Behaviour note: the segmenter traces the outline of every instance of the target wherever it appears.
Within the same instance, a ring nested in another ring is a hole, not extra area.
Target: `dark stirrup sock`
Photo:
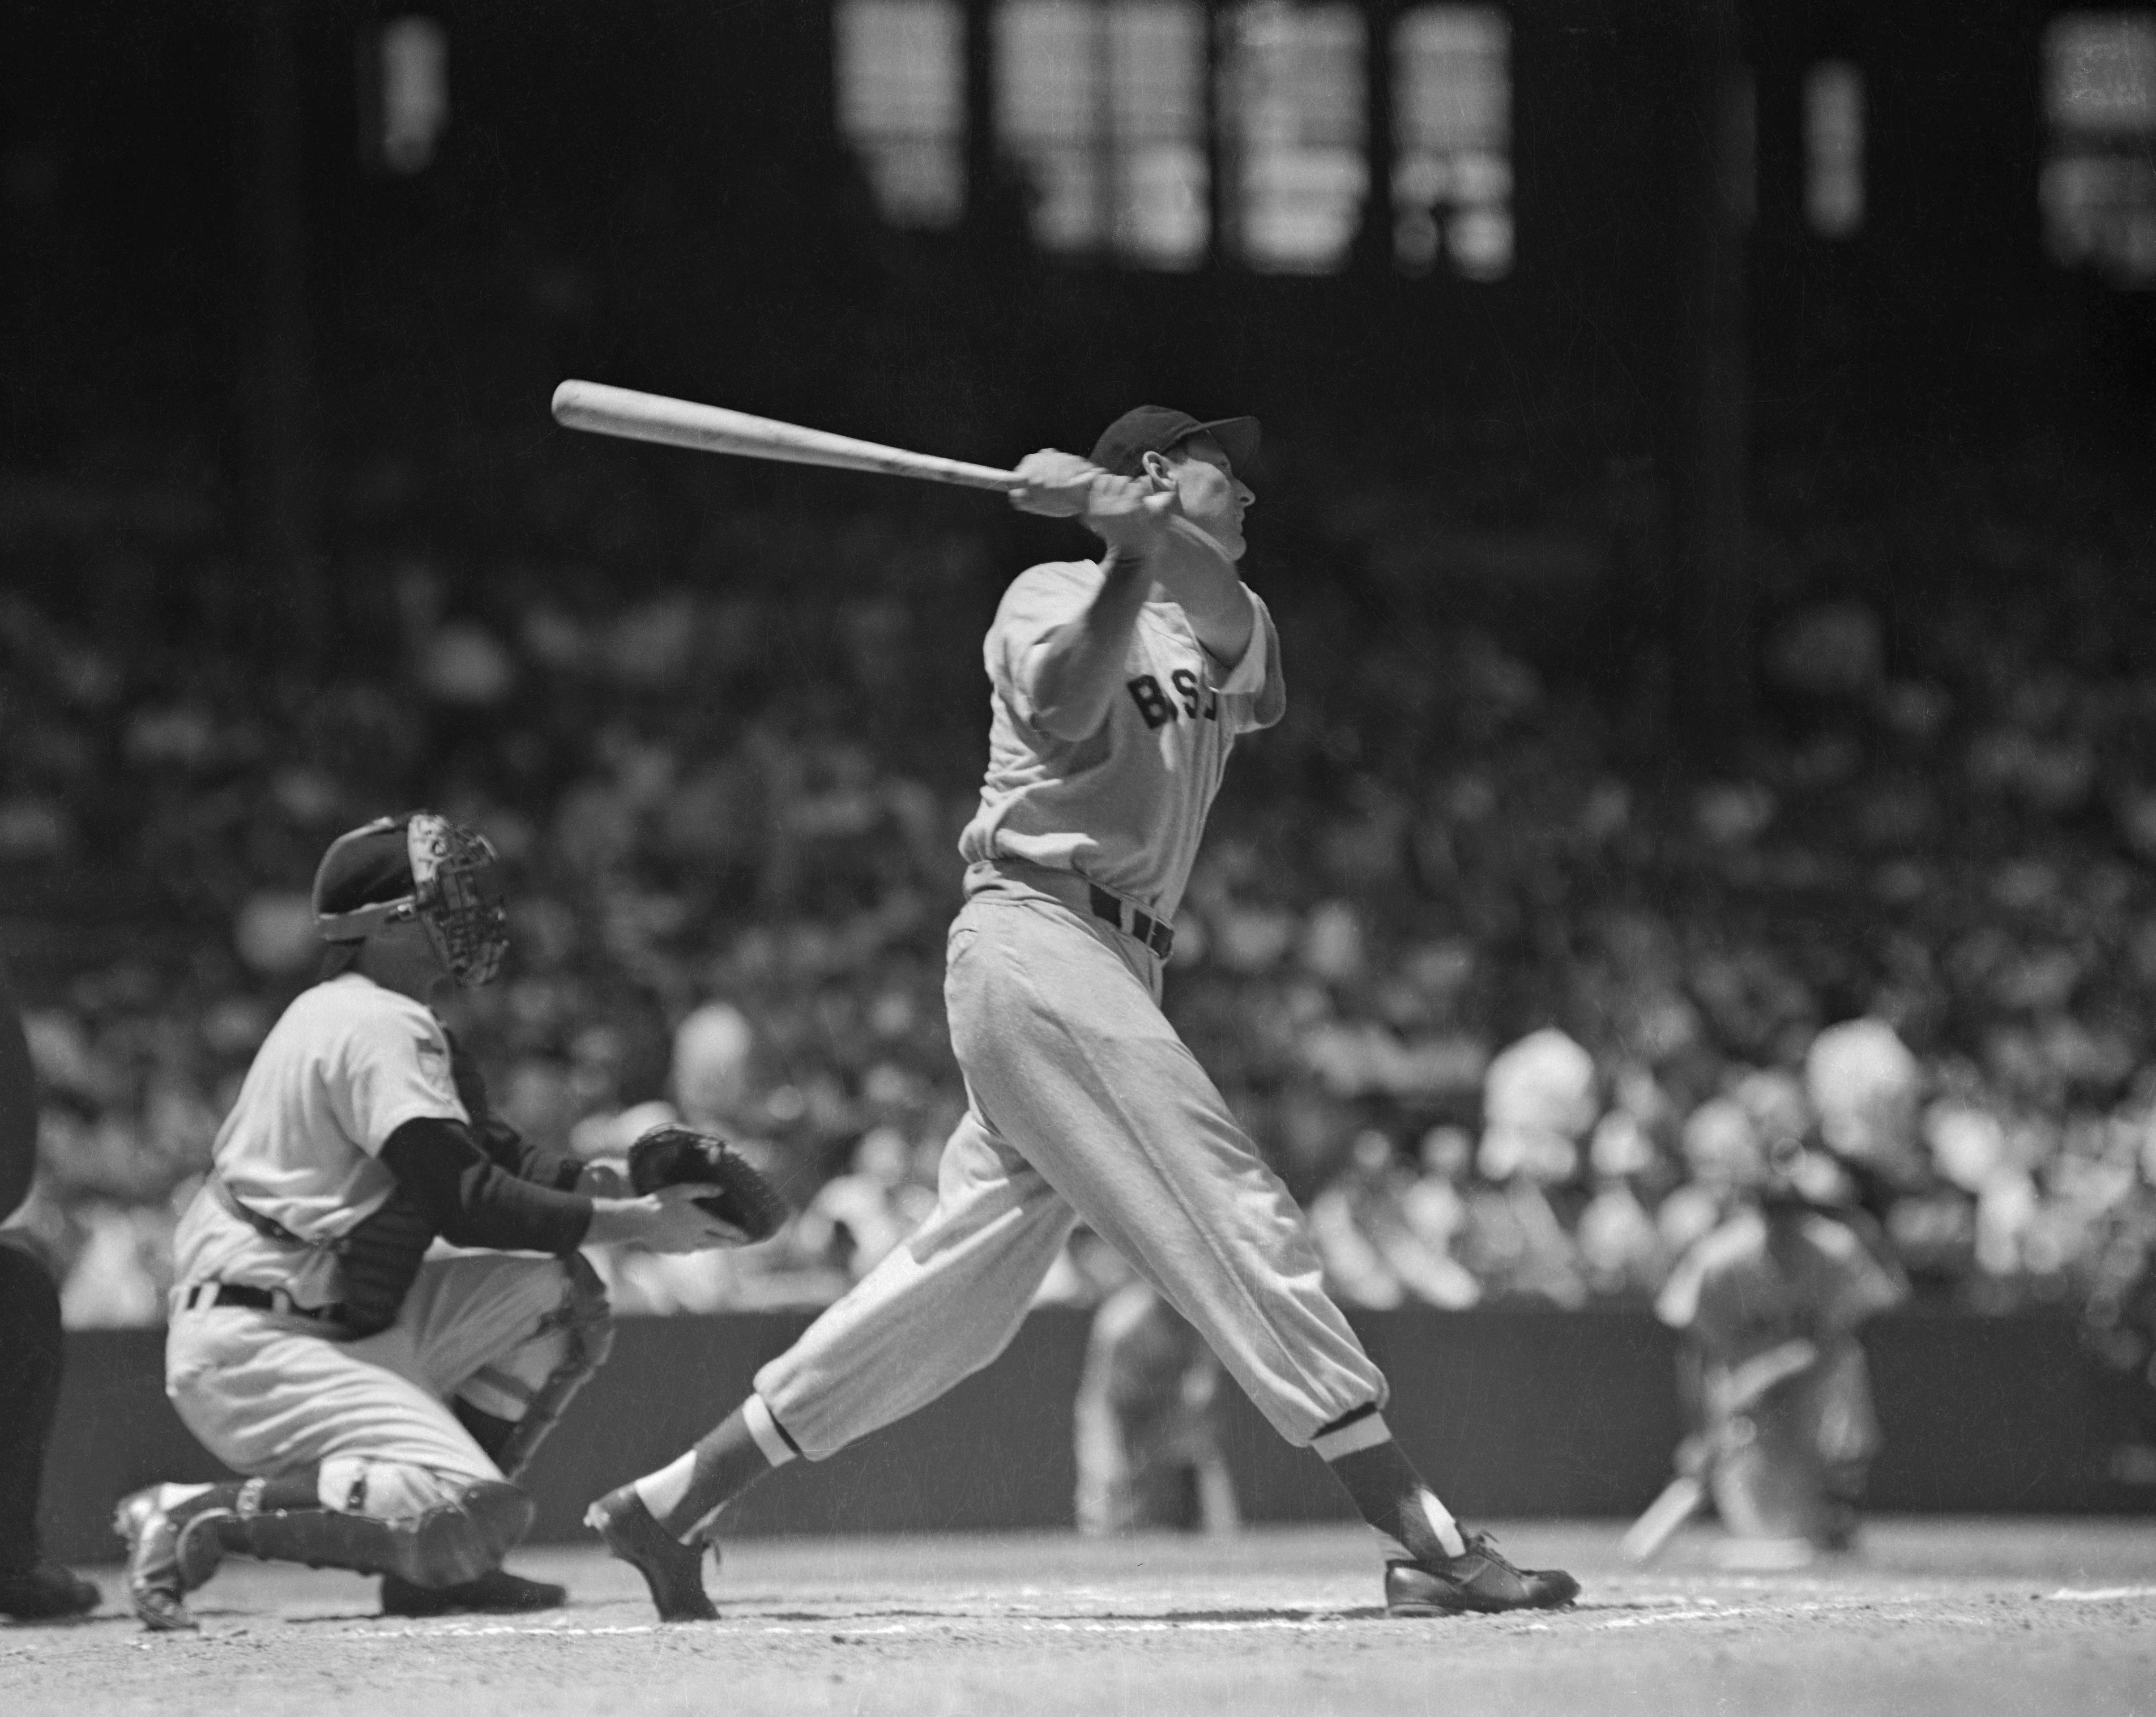
[[[1311,1447],[1324,1458],[1366,1522],[1413,1561],[1442,1561],[1464,1554],[1465,1542],[1456,1521],[1399,1447],[1374,1403],[1332,1421],[1315,1436]]]
[[[801,1450],[759,1396],[753,1394],[676,1462],[635,1482],[635,1488],[648,1510],[670,1535],[685,1544],[694,1541],[703,1522],[772,1470],[799,1456]]]

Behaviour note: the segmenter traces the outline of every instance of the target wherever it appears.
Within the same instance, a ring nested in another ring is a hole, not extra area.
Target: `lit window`
[[[2068,13],[2052,21],[2045,37],[2045,105],[2049,137],[2040,192],[2048,248],[2062,265],[2090,267],[2116,286],[2156,286],[2156,13],[2140,12]]]
[[[434,18],[414,15],[398,18],[385,25],[380,36],[381,162],[395,173],[417,174],[430,165],[449,118],[446,33]]]
[[[1044,249],[1070,254],[1106,254],[1162,270],[1190,268],[1203,261],[1207,243],[1207,171],[1204,138],[1204,9],[1196,0],[1010,0],[998,11],[996,43],[998,136],[1031,187],[1033,231]]]
[[[1509,124],[1509,28],[1505,14],[1486,7],[1415,7],[1398,19],[1392,39],[1395,145],[1393,189],[1394,255],[1402,271],[1424,275],[1442,268],[1471,279],[1491,280],[1509,273],[1513,260]]]
[[[880,213],[895,225],[929,228],[947,226],[957,221],[964,207],[963,151],[964,117],[963,18],[957,0],[839,0],[834,15],[838,116],[841,134],[856,152]]]
[[[1807,72],[1804,96],[1806,217],[1813,231],[1827,239],[1850,239],[1861,228],[1864,214],[1864,116],[1862,73],[1856,65],[1842,60],[1815,64]]]
[[[1359,10],[1349,5],[1291,6],[1279,0],[1238,6],[1228,15],[1222,70],[1223,149],[1235,191],[1233,250],[1255,270],[1317,274],[1338,269],[1345,260],[1359,220],[1367,182],[1363,103],[1363,26]]]

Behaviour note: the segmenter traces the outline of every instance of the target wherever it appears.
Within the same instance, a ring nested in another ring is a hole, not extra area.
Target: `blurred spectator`
[[[898,1128],[886,1124],[871,1128],[855,1147],[850,1171],[825,1182],[796,1221],[795,1244],[803,1255],[817,1257],[854,1282],[860,1279],[914,1231],[935,1206],[936,1188],[916,1179],[915,1149]]]
[[[1502,591],[1426,599],[1444,543],[1416,487],[1354,470],[1333,513],[1295,522],[1333,576],[1270,590],[1296,689],[1288,714],[1225,794],[1180,918],[1168,1005],[1284,1175],[1311,1202],[1344,1298],[1385,1303],[1635,1297],[1728,1212],[1742,1166],[1794,1137],[1819,1177],[1845,1176],[1903,1255],[1917,1293],[1986,1310],[2069,1305],[2110,1329],[2151,1189],[2156,835],[2156,629],[2122,595],[2145,579],[2146,497],[2062,506],[1983,481],[1758,521],[1776,575],[1763,629],[1761,715],[1711,775],[1686,766],[1614,673],[1608,638],[1506,620]],[[515,528],[516,559],[407,549],[408,518],[348,552],[375,571],[379,612],[326,676],[188,628],[112,630],[94,608],[97,542],[43,537],[0,602],[0,871],[66,934],[35,974],[28,1030],[42,1081],[38,1185],[20,1219],[60,1267],[71,1320],[156,1317],[171,1202],[187,1195],[251,1050],[311,967],[294,890],[327,832],[372,812],[430,801],[470,815],[521,869],[511,968],[455,1024],[501,1078],[501,1111],[531,1139],[598,1149],[620,1117],[664,1099],[764,1161],[804,1211],[822,1204],[839,1253],[790,1235],[706,1280],[623,1259],[629,1304],[687,1310],[828,1296],[875,1247],[830,1209],[865,1190],[853,1165],[880,1129],[936,1141],[966,1099],[943,1037],[939,966],[982,707],[973,630],[940,620],[993,600],[1003,546],[900,511],[819,515],[747,502],[713,513],[689,573],[594,579],[590,561],[645,504],[551,467]],[[1960,570],[1918,624],[1852,570],[1852,543],[1922,537]],[[1045,1292],[1078,1303],[1110,1291],[1081,1236]],[[1418,1166],[1371,1159],[1327,1185],[1348,1140],[1425,1140]]]
[[[1342,1174],[1311,1203],[1308,1212],[1312,1236],[1324,1264],[1328,1293],[1345,1305],[1386,1309],[1412,1300],[1452,1310],[1472,1305],[1480,1296],[1478,1284],[1452,1255],[1452,1242],[1465,1224],[1466,1211],[1450,1182],[1445,1142],[1425,1154],[1424,1176],[1398,1163],[1392,1139],[1380,1128],[1367,1128],[1355,1137]]]
[[[1567,1308],[1585,1303],[1588,1289],[1577,1243],[1558,1219],[1547,1189],[1572,1178],[1578,1166],[1578,1139],[1596,1120],[1599,1106],[1594,1062],[1580,1046],[1554,1028],[1544,1028],[1515,1043],[1491,1060],[1484,1080],[1483,1130],[1476,1156],[1477,1169],[1489,1184],[1470,1196],[1465,1262],[1492,1297],[1541,1299]]]
[[[1656,1154],[1640,1117],[1625,1108],[1613,1108],[1598,1124],[1589,1144],[1589,1159],[1595,1190],[1578,1217],[1575,1235],[1589,1292],[1602,1298],[1621,1298],[1651,1294],[1663,1282],[1671,1253],[1639,1191],[1657,1169]]]
[[[1492,1059],[1484,1077],[1483,1130],[1477,1164],[1484,1177],[1500,1184],[1522,1174],[1538,1185],[1569,1180],[1578,1170],[1578,1140],[1594,1123],[1599,1111],[1595,1066],[1588,1051],[1559,1031],[1545,1027],[1516,1042]]]
[[[1862,1019],[1830,1026],[1816,1036],[1804,1058],[1805,1090],[1826,1145],[1842,1159],[1898,1184],[1921,1180],[1922,1170],[1916,1151],[1922,1075],[1915,1058],[1891,1026],[1876,1019]]]

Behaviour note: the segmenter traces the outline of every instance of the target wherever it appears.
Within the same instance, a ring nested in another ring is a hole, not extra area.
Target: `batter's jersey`
[[[335,1259],[321,1244],[340,1237],[385,1203],[395,1179],[377,1157],[396,1129],[414,1119],[470,1120],[452,1080],[449,1046],[441,1021],[424,1005],[350,972],[303,991],[281,1016],[259,1050],[215,1143],[213,1175],[239,1202],[315,1246],[302,1245],[264,1235],[225,1206],[213,1185],[197,1195],[176,1235],[176,1280],[182,1284],[213,1280],[285,1288],[303,1306],[332,1303],[341,1290]]]
[[[1083,617],[1106,577],[1098,562],[1043,563],[1023,573],[1006,591],[983,648],[993,691],[989,754],[978,810],[961,836],[960,852],[970,863],[1000,856],[1076,872],[1141,902],[1158,917],[1172,918],[1187,883],[1205,822],[1237,735],[1276,723],[1286,708],[1277,637],[1263,601],[1246,590],[1255,614],[1252,640],[1241,661],[1223,674],[1198,640],[1179,604],[1154,600],[1142,605],[1122,668],[1122,683],[1100,727],[1082,739],[1065,742],[1039,726],[1034,695],[1040,649],[1055,630]]]

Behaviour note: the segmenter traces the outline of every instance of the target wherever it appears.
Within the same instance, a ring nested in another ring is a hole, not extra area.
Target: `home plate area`
[[[754,1540],[730,1545],[712,1588],[721,1622],[660,1627],[634,1574],[589,1548],[542,1545],[517,1555],[512,1567],[569,1586],[567,1606],[523,1617],[393,1620],[378,1616],[370,1581],[234,1560],[195,1599],[199,1634],[147,1636],[128,1613],[117,1567],[95,1570],[108,1600],[100,1615],[72,1627],[0,1628],[0,1710],[23,1716],[131,1711],[240,1717],[313,1709],[402,1717],[453,1706],[460,1717],[599,1711],[732,1713],[2143,1713],[2156,1717],[2156,1522],[2102,1520],[1879,1520],[1857,1555],[1777,1571],[1735,1571],[1714,1531],[1681,1534],[1647,1570],[1628,1568],[1616,1553],[1620,1523],[1501,1524],[1502,1546],[1523,1565],[1568,1566],[1584,1580],[1582,1602],[1564,1613],[1394,1622],[1378,1603],[1378,1559],[1365,1531],[1335,1526],[1253,1530],[1226,1540],[1164,1536],[1096,1542],[1064,1535]]]

